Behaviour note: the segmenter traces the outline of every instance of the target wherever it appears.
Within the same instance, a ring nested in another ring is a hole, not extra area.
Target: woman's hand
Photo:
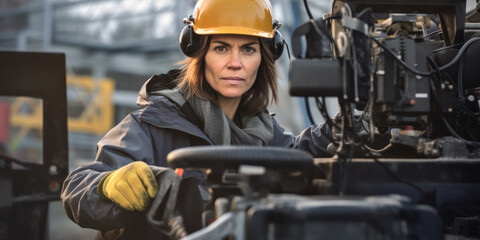
[[[128,211],[143,211],[150,205],[152,200],[156,195],[158,191],[158,185],[151,169],[145,162],[137,161],[122,167],[114,171],[103,177],[98,186],[98,192],[100,196],[109,199]]]

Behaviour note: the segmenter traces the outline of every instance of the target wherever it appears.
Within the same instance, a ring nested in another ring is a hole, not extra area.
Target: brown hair
[[[268,106],[271,100],[278,104],[277,87],[277,77],[274,56],[268,44],[268,40],[264,38],[259,38],[261,55],[261,61],[255,82],[253,85],[243,96],[237,112],[240,111],[245,115],[252,116],[257,114]],[[188,57],[179,63],[181,66],[181,72],[178,78],[179,83],[178,86],[184,93],[186,98],[190,98],[194,95],[204,100],[207,99],[218,105],[217,94],[208,84],[205,78],[205,56],[209,48],[210,40],[210,36],[200,35],[200,50],[192,57]]]

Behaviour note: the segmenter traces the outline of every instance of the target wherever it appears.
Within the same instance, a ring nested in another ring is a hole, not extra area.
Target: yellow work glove
[[[116,203],[121,207],[129,211],[143,211],[149,206],[152,200],[156,195],[158,191],[158,185],[154,175],[149,166],[144,162],[140,161],[136,161],[120,168],[110,173],[103,177],[98,185],[98,193],[102,198],[106,198]]]

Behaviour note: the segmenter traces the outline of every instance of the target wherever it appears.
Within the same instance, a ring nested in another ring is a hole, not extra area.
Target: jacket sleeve
[[[328,137],[325,134],[332,135],[331,130],[327,124],[319,125],[313,125],[305,129],[296,137],[292,132],[281,127],[272,116],[274,131],[274,137],[270,145],[275,146],[283,146],[306,151],[310,153],[315,157],[330,157],[333,155],[325,151],[330,141]],[[324,135],[322,131],[325,133]]]
[[[101,139],[97,145],[97,153],[95,162],[84,165],[71,172],[67,177],[63,184],[61,197],[68,217],[80,226],[100,230],[106,230],[124,227],[131,218],[144,213],[130,212],[124,210],[112,202],[100,198],[97,193],[97,186],[100,180],[105,174],[121,167],[135,161],[143,161],[150,165],[151,169],[157,177],[163,172],[170,170],[167,168],[152,166],[154,160],[152,143],[149,132],[147,127],[142,127],[134,116],[129,115],[119,124],[111,130]]]

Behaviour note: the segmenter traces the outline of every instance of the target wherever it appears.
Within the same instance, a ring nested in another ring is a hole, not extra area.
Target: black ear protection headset
[[[194,19],[191,14],[188,18],[184,19],[184,23],[188,25],[183,28],[183,29],[180,35],[179,43],[182,50],[185,55],[189,57],[193,57],[200,47],[199,40],[199,35],[194,32],[193,27],[193,23]],[[273,54],[275,60],[277,60],[282,54],[284,47],[284,40],[280,32],[277,29],[282,25],[276,20],[274,20],[273,27],[275,29],[274,38],[267,38],[268,44]]]

